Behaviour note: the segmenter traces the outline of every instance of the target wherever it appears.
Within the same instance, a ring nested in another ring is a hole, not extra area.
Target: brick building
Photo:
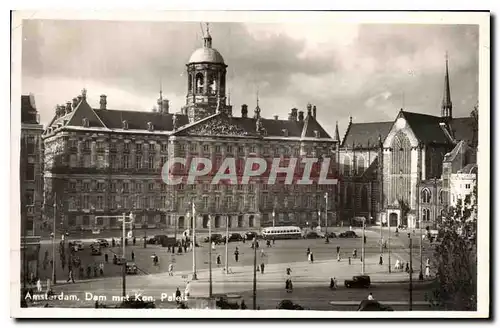
[[[463,154],[465,150],[458,150],[465,144],[474,155],[477,148],[477,121],[472,117],[456,118],[452,116],[452,107],[448,66],[446,59],[444,91],[440,116],[436,116],[410,112],[401,109],[393,122],[353,123],[351,119],[339,151],[339,165],[341,174],[340,195],[338,210],[342,219],[348,221],[357,216],[368,218],[372,217],[385,223],[389,218],[391,226],[402,225],[417,228],[421,219],[429,225],[433,225],[439,217],[441,210],[449,204],[449,197],[439,197],[440,194],[448,192],[447,176],[467,164],[475,163],[475,155],[467,156],[468,160],[459,162],[455,153]],[[451,171],[447,168],[452,161],[458,167]]]
[[[115,110],[108,107],[108,97],[100,95],[99,107],[93,108],[86,90],[65,104],[56,106],[54,117],[43,134],[45,149],[44,196],[45,204],[61,204],[57,214],[57,225],[68,230],[112,229],[120,227],[118,220],[96,217],[132,212],[136,215],[135,224],[136,228],[169,228],[184,229],[192,226],[188,214],[191,202],[195,202],[197,210],[197,227],[207,227],[208,215],[213,215],[215,228],[225,227],[227,216],[231,228],[255,228],[271,224],[274,209],[276,224],[302,224],[317,220],[318,210],[325,211],[325,193],[328,193],[329,219],[333,224],[336,216],[334,209],[335,185],[269,185],[258,179],[247,185],[210,184],[208,180],[201,179],[197,184],[166,185],[161,178],[163,164],[169,159],[179,157],[190,159],[196,156],[210,158],[217,168],[225,157],[233,157],[240,161],[252,156],[259,156],[269,160],[279,156],[285,166],[290,157],[332,157],[328,173],[335,174],[337,141],[331,138],[316,119],[316,107],[308,104],[305,112],[294,108],[287,119],[262,117],[258,99],[253,115],[249,115],[247,104],[241,105],[241,116],[233,115],[233,108],[226,94],[226,65],[222,56],[212,45],[212,39],[207,29],[203,46],[193,53],[187,65],[187,87],[186,104],[176,112],[170,110],[169,102],[160,94],[156,108],[152,112]],[[297,166],[297,171],[305,169],[302,164]]]
[[[38,265],[39,239],[39,235],[43,226],[42,217],[43,189],[43,181],[42,177],[43,169],[43,143],[41,137],[43,129],[39,122],[39,116],[36,108],[34,95],[21,95],[21,124],[20,147],[20,184],[21,244],[22,248],[21,257],[21,275],[32,273],[36,275]]]

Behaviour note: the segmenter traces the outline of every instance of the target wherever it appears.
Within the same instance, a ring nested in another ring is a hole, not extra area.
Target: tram
[[[268,227],[262,229],[262,234],[265,239],[299,239],[303,238],[303,234],[301,229],[296,226],[280,226],[276,227]]]

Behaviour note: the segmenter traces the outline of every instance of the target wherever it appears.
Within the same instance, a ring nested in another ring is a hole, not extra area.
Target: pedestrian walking
[[[240,309],[245,310],[243,309],[247,309],[247,307],[243,299],[241,302]]]
[[[132,250],[131,255],[132,262],[133,260],[134,262],[135,254]]]
[[[261,253],[260,251],[261,255],[261,257],[265,257],[265,254],[264,249],[261,249]]]
[[[96,264],[94,264],[94,277],[98,277],[98,265]]]
[[[398,259],[395,264],[394,268],[395,270],[399,270],[400,268],[400,263],[399,259]]]
[[[430,278],[430,266],[429,262],[427,262],[425,270],[425,276],[426,278]]]
[[[178,252],[179,254],[182,253],[182,248],[181,244],[178,248]]]
[[[221,256],[219,255],[217,255],[216,261],[218,268],[221,264]]]
[[[367,299],[371,301],[374,301],[374,298],[372,293],[369,293],[368,298]]]
[[[364,245],[365,243],[366,245],[366,240],[367,240],[365,235],[363,238]]]
[[[306,255],[309,259],[309,256],[310,252],[311,252],[309,247],[308,246],[306,253]]]
[[[330,283],[330,289],[333,290],[334,288],[334,282],[333,278],[331,278]]]
[[[338,246],[336,247],[337,253],[338,255],[340,252],[340,246]]]
[[[405,272],[409,273],[410,269],[409,267],[409,263],[407,261],[406,265]]]
[[[271,241],[268,239],[266,242],[267,247],[271,247]]]
[[[168,272],[169,276],[173,276],[173,263],[170,263],[168,268]]]
[[[337,255],[337,261],[340,262],[341,261],[341,257],[339,252]]]
[[[105,262],[108,263],[108,253],[105,253],[104,258],[105,258]]]
[[[334,288],[337,289],[338,287],[338,283],[336,278],[335,277],[333,278],[334,284]]]
[[[357,249],[354,249],[352,255],[353,258],[356,258],[357,256]]]
[[[116,243],[114,238],[112,238],[112,247],[115,247]]]
[[[175,294],[175,298],[177,303],[179,303],[181,300],[181,293],[179,289],[179,287],[177,287]]]
[[[311,263],[312,261],[312,253],[309,253],[308,256],[308,262]]]
[[[190,285],[189,280],[186,284],[185,289],[185,297],[191,296],[190,295]]]
[[[104,263],[101,262],[99,265],[100,275],[103,276],[104,274]]]
[[[136,237],[133,237],[133,244],[135,247],[136,243]]]
[[[187,253],[188,249],[188,245],[186,242],[184,245],[184,252]]]
[[[73,275],[73,270],[71,270],[73,269],[69,270],[67,282],[73,281],[71,282],[75,283]]]
[[[212,241],[212,245],[211,243],[212,247],[212,250],[215,250],[215,245],[216,247],[215,242],[216,241]]]
[[[260,265],[261,269],[261,273],[264,274],[265,263],[264,265],[263,261]]]
[[[286,271],[287,276],[290,276],[291,274],[291,270],[292,272],[291,268],[287,268]]]
[[[383,259],[382,255],[380,255],[379,260],[379,265],[383,265]]]
[[[234,253],[236,263],[237,261],[238,263],[239,256],[239,252],[237,248],[236,249]]]
[[[348,264],[351,265],[351,257],[348,257]]]
[[[38,279],[36,284],[37,288],[37,290],[39,293],[42,292],[42,288],[41,281],[42,280]]]
[[[310,256],[310,260],[312,264],[314,261],[314,255],[311,251]]]

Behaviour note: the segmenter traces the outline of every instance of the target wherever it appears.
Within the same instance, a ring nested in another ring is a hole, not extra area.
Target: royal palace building
[[[222,56],[212,45],[212,39],[207,28],[203,46],[192,54],[187,64],[187,91],[185,107],[173,111],[161,92],[154,111],[116,110],[109,108],[106,95],[100,95],[98,107],[91,106],[92,99],[85,89],[76,97],[62,105],[56,106],[54,117],[43,133],[44,151],[44,215],[49,220],[56,216],[56,226],[64,230],[87,230],[120,228],[119,219],[105,217],[134,212],[136,228],[189,228],[192,223],[190,215],[191,203],[195,202],[197,227],[205,229],[211,216],[214,228],[224,228],[228,222],[229,227],[246,229],[273,225],[307,224],[319,221],[318,215],[323,216],[327,213],[330,224],[335,224],[337,217],[336,208],[336,184],[322,185],[314,183],[309,185],[285,184],[278,178],[277,183],[269,184],[262,178],[252,179],[249,184],[211,184],[210,176],[198,178],[195,184],[182,183],[175,185],[166,184],[162,178],[162,167],[172,158],[185,158],[188,164],[192,158],[202,157],[211,159],[215,171],[227,157],[233,157],[239,163],[250,157],[264,158],[270,164],[274,158],[279,158],[282,165],[287,166],[291,158],[313,157],[322,159],[331,158],[327,172],[331,175],[337,174],[338,140],[330,136],[316,119],[316,106],[308,104],[304,111],[292,108],[287,119],[263,118],[258,98],[252,113],[246,104],[241,105],[240,113],[235,113],[226,92],[226,65]],[[299,158],[295,172],[305,169]],[[187,165],[176,172],[185,175],[189,169]],[[243,167],[238,164],[237,175],[241,176]]]

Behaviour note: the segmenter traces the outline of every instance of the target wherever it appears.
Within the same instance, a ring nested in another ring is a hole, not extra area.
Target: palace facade
[[[156,107],[152,112],[110,109],[106,95],[100,95],[98,107],[91,106],[91,98],[85,89],[76,97],[62,105],[56,106],[55,115],[43,134],[44,150],[44,214],[49,221],[54,218],[52,205],[56,204],[56,226],[64,230],[85,230],[121,228],[117,219],[104,217],[134,212],[136,228],[168,228],[185,229],[191,227],[192,219],[189,214],[192,202],[196,203],[197,227],[206,228],[211,214],[215,228],[229,227],[246,229],[272,225],[273,219],[277,225],[305,225],[319,223],[327,211],[330,226],[336,222],[336,185],[287,185],[279,178],[276,184],[268,185],[264,179],[254,179],[248,184],[210,184],[211,177],[201,178],[194,184],[167,185],[162,179],[162,167],[169,159],[181,157],[189,161],[195,157],[211,158],[215,171],[225,158],[233,157],[239,162],[254,156],[265,158],[269,167],[274,158],[279,158],[283,166],[287,166],[291,158],[330,158],[329,175],[337,175],[338,139],[331,138],[316,119],[317,108],[309,103],[304,110],[291,109],[288,118],[264,118],[258,100],[252,114],[246,104],[241,105],[240,113],[236,114],[226,94],[226,65],[222,55],[212,47],[212,38],[207,30],[202,47],[192,54],[187,64],[187,87],[186,104],[177,111],[172,111],[168,100],[163,98],[161,91]],[[295,173],[304,172],[304,163],[296,165]],[[243,167],[237,167],[237,175],[243,174]],[[176,173],[187,174],[187,166]]]

